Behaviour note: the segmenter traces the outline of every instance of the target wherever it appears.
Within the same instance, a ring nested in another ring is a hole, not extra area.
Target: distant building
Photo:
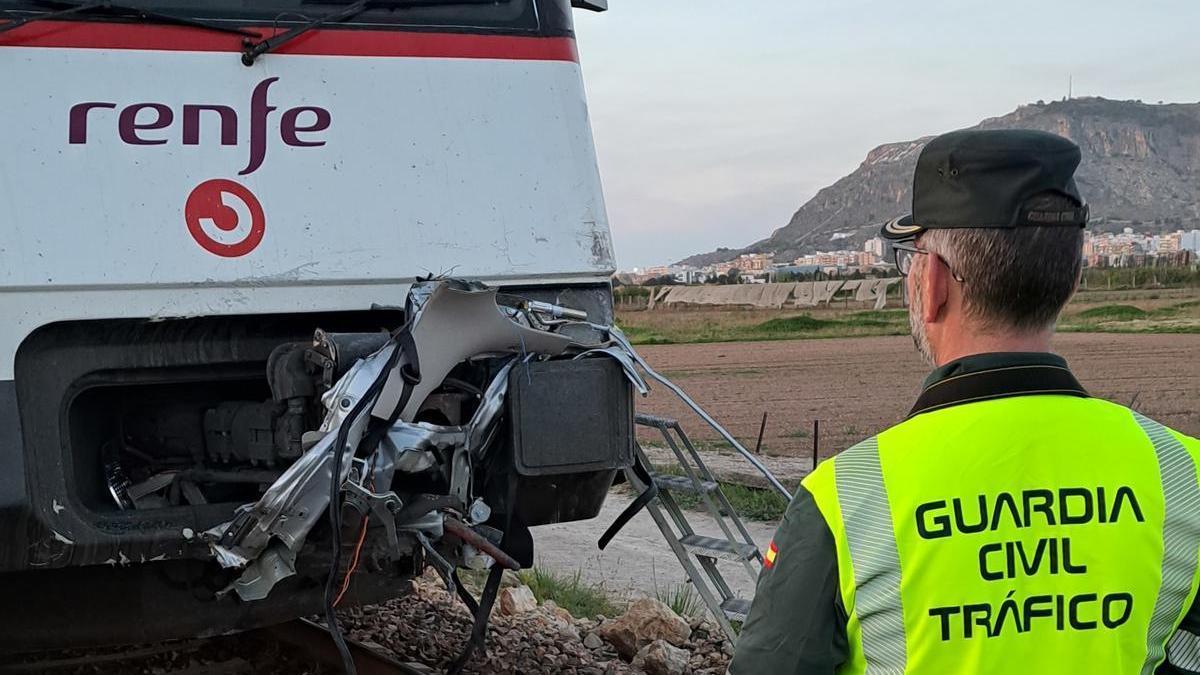
[[[784,274],[788,274],[797,276],[804,275],[809,275],[821,270],[817,265],[796,265],[784,265],[778,266],[774,269],[775,275]]]
[[[1183,231],[1179,230],[1171,233],[1150,235],[1136,232],[1132,227],[1126,227],[1119,233],[1085,234],[1082,250],[1085,266],[1094,267],[1178,266],[1192,264],[1200,250],[1200,230]]]
[[[774,259],[773,255],[767,254],[741,254],[734,262],[735,266],[740,270],[744,272],[763,272],[771,267]]]
[[[1184,250],[1188,250],[1196,253],[1200,253],[1200,230],[1195,229],[1185,232],[1180,230],[1180,248]]]
[[[1177,252],[1181,250],[1181,245],[1182,231],[1159,236],[1157,239],[1156,245],[1153,250],[1161,254]]]

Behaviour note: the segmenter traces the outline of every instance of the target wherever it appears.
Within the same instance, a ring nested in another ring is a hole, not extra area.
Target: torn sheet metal
[[[576,356],[576,360],[594,356],[603,356],[612,358],[620,364],[627,378],[643,397],[649,394],[649,387],[637,369],[637,365],[632,355],[632,347],[627,350],[619,346],[591,349]]]
[[[223,593],[234,590],[240,598],[246,601],[260,600],[266,598],[270,591],[278,582],[295,574],[295,553],[276,541],[260,557],[249,564],[245,572],[227,589]]]
[[[505,316],[496,303],[497,290],[469,286],[459,283],[439,282],[429,296],[412,330],[421,365],[422,380],[414,388],[410,399],[400,416],[401,420],[412,421],[425,398],[440,385],[452,368],[463,360],[483,354],[505,353],[559,355],[576,343],[568,337],[518,324]],[[372,411],[376,417],[387,418],[395,407],[404,389],[403,377],[398,367],[388,379]]]
[[[406,386],[401,368],[408,362],[418,363],[421,376],[397,422],[384,435],[366,470],[357,474],[364,483],[369,472],[374,486],[389,486],[396,471],[419,472],[439,465],[439,457],[451,457],[447,478],[454,503],[464,511],[471,502],[472,462],[481,458],[494,435],[506,395],[509,371],[521,358],[512,358],[496,373],[467,425],[453,427],[411,422],[423,401],[457,364],[471,358],[501,354],[553,356],[585,348],[570,338],[525,323],[543,323],[534,317],[521,324],[510,318],[511,311],[496,304],[496,291],[463,282],[440,280],[415,283],[409,300],[413,354],[394,354],[401,346],[397,338],[353,366],[321,399],[327,413],[318,433],[307,436],[312,446],[271,486],[257,503],[244,507],[233,520],[204,534],[221,566],[247,568],[233,588],[244,601],[261,598],[294,567],[294,559],[310,530],[328,510],[335,452],[342,452],[342,483],[346,481],[355,462],[354,455],[372,417],[389,418]],[[436,523],[426,523],[425,513],[413,524],[386,522],[391,533],[397,525],[441,537],[441,515],[434,513]],[[381,377],[388,378],[373,407],[352,418],[353,410]],[[550,321],[563,321],[555,316],[571,316],[554,305],[525,311],[551,310]],[[340,434],[345,434],[346,446],[335,449]]]
[[[480,459],[495,428],[507,394],[508,375],[516,360],[507,363],[499,370],[486,390],[478,407],[467,424],[460,426],[443,426],[420,422],[410,423],[401,421],[392,426],[384,437],[379,450],[371,460],[372,481],[376,485],[390,485],[395,472],[416,473],[435,466],[437,462],[437,453],[447,454],[459,449],[467,451],[472,459]]]
[[[344,419],[386,366],[396,345],[390,343],[372,355],[356,363],[322,399],[328,413],[321,429],[327,433],[294,463],[270,487],[259,501],[240,513],[229,523],[214,528],[205,534],[216,558],[224,567],[242,567],[259,556],[273,538],[280,539],[289,550],[297,551],[314,524],[323,516],[329,501],[328,487],[331,481],[334,448],[341,425],[349,422],[346,446],[343,450],[343,480],[352,466],[350,459],[364,432],[370,416],[363,414],[351,422]]]

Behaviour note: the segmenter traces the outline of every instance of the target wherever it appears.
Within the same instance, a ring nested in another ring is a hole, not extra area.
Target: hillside
[[[1127,225],[1132,220],[1146,229],[1170,230],[1200,226],[1200,103],[1155,105],[1098,98],[1077,99],[1027,105],[1001,117],[987,119],[974,127],[984,129],[1015,128],[1039,129],[1063,135],[1081,145],[1083,160],[1076,179],[1080,189],[1091,206],[1094,228],[1102,230]],[[788,223],[769,236],[743,249],[729,249],[693,256],[680,262],[699,265],[731,259],[739,253],[770,252],[785,260],[816,250],[855,249],[878,231],[879,223],[910,211],[912,172],[928,137],[876,147],[855,171],[822,190],[797,210]]]

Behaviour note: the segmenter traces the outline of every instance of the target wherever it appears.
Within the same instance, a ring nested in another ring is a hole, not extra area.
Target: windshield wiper
[[[499,4],[503,0],[357,0],[338,11],[319,17],[285,32],[256,43],[248,43],[243,50],[242,61],[244,65],[251,66],[258,57],[300,36],[309,31],[328,23],[337,23],[349,20],[368,9],[377,8],[393,9],[455,5],[474,5]],[[320,4],[341,4],[334,1],[322,0]]]
[[[11,21],[0,26],[0,33],[10,31],[32,22],[94,12],[109,13],[122,18],[130,18],[143,21],[190,27],[238,35],[253,38],[262,37],[259,33],[147,9],[133,5],[129,5],[102,0],[91,2],[75,3],[62,0],[42,0],[38,4],[65,7],[60,9]]]

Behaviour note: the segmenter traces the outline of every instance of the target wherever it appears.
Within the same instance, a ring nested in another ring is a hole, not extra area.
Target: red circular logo
[[[209,252],[222,257],[240,257],[253,251],[262,241],[265,231],[265,217],[261,204],[252,192],[237,182],[225,179],[211,179],[200,184],[192,190],[186,201],[184,214],[189,232],[198,244]]]

